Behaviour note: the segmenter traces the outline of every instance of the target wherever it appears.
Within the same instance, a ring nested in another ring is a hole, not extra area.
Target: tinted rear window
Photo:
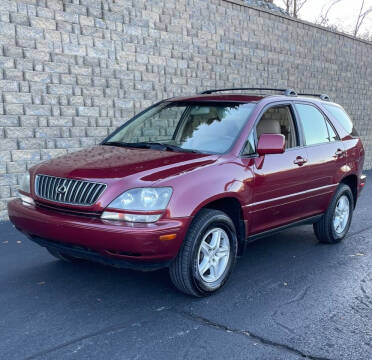
[[[352,121],[346,112],[341,107],[333,105],[328,104],[324,104],[324,106],[340,123],[348,133],[357,136],[358,134],[354,126]]]

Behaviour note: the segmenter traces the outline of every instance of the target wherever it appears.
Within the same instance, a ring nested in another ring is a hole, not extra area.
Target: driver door
[[[295,221],[309,216],[308,212],[309,208],[306,204],[308,185],[307,174],[308,176],[307,156],[306,149],[302,147],[295,115],[291,104],[281,104],[266,108],[258,122],[255,129],[257,140],[263,133],[274,134],[281,134],[285,136],[286,142],[286,149],[284,153],[280,154],[273,154],[265,155],[262,162],[256,161],[252,168],[254,174],[253,201],[249,206],[251,223],[250,226],[250,233],[255,234],[269,230]]]

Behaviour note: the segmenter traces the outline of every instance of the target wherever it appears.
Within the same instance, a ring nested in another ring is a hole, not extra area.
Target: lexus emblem
[[[59,194],[63,194],[67,191],[66,186],[63,185],[57,188],[57,193]]]

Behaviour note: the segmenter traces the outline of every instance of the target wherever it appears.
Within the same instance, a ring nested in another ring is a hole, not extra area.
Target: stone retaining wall
[[[372,123],[371,119],[372,45],[353,38],[247,5],[237,0],[63,0],[1,0],[0,12],[0,218],[6,219],[6,204],[16,193],[20,177],[29,167],[41,161],[94,144],[141,109],[160,99],[182,94],[191,94],[207,88],[241,86],[291,87],[299,91],[326,92],[336,101],[342,104],[352,116],[363,138],[367,152],[365,168],[372,168]]]

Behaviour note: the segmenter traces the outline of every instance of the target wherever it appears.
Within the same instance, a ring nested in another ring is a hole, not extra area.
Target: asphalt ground
[[[310,225],[293,228],[250,244],[244,257],[240,258],[228,283],[220,292],[209,298],[197,299],[179,293],[172,285],[166,270],[149,273],[115,269],[85,262],[80,264],[69,264],[56,260],[13,228],[9,222],[0,222],[0,359],[111,359],[313,359],[372,359],[372,184],[369,180],[357,205],[349,235],[342,243],[335,245],[324,245],[317,242]]]

